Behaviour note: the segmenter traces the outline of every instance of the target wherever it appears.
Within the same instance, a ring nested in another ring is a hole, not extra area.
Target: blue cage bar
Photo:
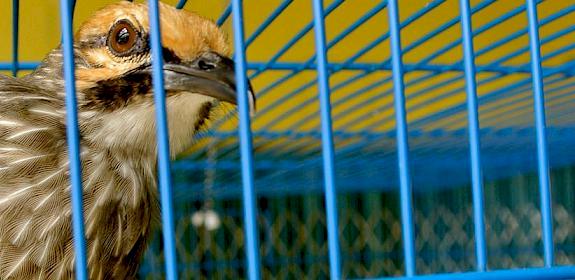
[[[234,29],[234,39],[236,67],[236,74],[238,97],[238,108],[240,120],[239,130],[242,171],[242,181],[244,217],[246,238],[247,242],[246,247],[246,251],[248,266],[248,277],[251,279],[260,279],[260,264],[256,217],[257,213],[255,188],[254,189],[253,168],[252,141],[248,97],[248,87],[246,73],[246,60],[245,55],[243,11],[242,1],[238,0],[232,0],[233,19]]]
[[[480,154],[478,109],[477,100],[475,57],[473,46],[470,6],[468,0],[461,0],[460,2],[462,33],[464,53],[467,104],[469,129],[469,138],[473,195],[475,247],[476,253],[476,265],[478,271],[486,271],[487,258],[485,238],[483,199],[483,190],[482,171]]]
[[[322,0],[314,0],[313,4],[315,35],[317,62],[318,82],[321,113],[322,150],[324,174],[325,194],[327,217],[328,238],[330,265],[330,275],[332,279],[341,279],[341,265],[338,234],[338,221],[336,195],[334,167],[334,159],[335,161],[333,142],[330,99],[329,83],[327,67],[327,58],[323,4]]]
[[[258,232],[258,217],[270,214],[259,209],[257,199],[261,196],[285,195],[309,191],[305,185],[310,179],[293,175],[306,168],[321,173],[319,183],[325,206],[325,235],[330,278],[337,279],[347,277],[343,267],[352,257],[342,254],[342,217],[338,193],[369,189],[380,178],[390,178],[390,183],[381,188],[396,191],[401,225],[401,275],[390,274],[376,279],[575,279],[575,265],[557,265],[551,181],[553,166],[574,166],[575,155],[572,151],[558,148],[575,144],[573,89],[575,85],[575,62],[549,63],[575,49],[572,37],[575,30],[575,20],[558,28],[556,22],[574,17],[575,5],[569,2],[565,8],[538,16],[538,5],[546,5],[549,1],[531,0],[488,19],[480,26],[473,27],[474,16],[498,4],[496,0],[484,0],[471,7],[469,0],[458,0],[458,17],[447,18],[414,39],[404,40],[403,35],[420,20],[449,4],[447,0],[435,0],[409,14],[402,14],[402,0],[380,1],[343,28],[329,34],[329,19],[347,6],[343,0],[330,1],[314,0],[308,3],[313,16],[265,61],[249,61],[246,52],[298,1],[282,0],[246,38],[245,33],[244,0],[230,0],[216,21],[220,27],[231,21],[238,96],[239,132],[221,130],[225,123],[233,119],[233,112],[214,123],[215,133],[206,137],[231,140],[220,145],[221,159],[216,164],[188,161],[174,163],[174,171],[216,168],[235,172],[233,176],[241,177],[241,187],[220,178],[222,186],[209,195],[185,195],[172,180],[162,67],[162,52],[158,0],[149,0],[153,77],[157,118],[159,190],[161,196],[165,274],[166,279],[181,279],[181,271],[186,265],[177,252],[176,231],[178,216],[173,196],[202,200],[207,197],[241,197],[245,258],[237,261],[248,279],[260,279],[267,260],[266,255],[260,255],[261,242],[270,232]],[[486,181],[505,176],[497,172],[505,169],[509,162],[514,162],[522,172],[536,171],[541,225],[541,246],[532,245],[541,252],[543,268],[532,266],[519,269],[490,269],[493,248],[489,247],[487,222]],[[421,274],[418,265],[418,221],[414,194],[424,182],[434,189],[470,186],[475,266],[467,272],[453,271],[443,273]],[[67,137],[69,148],[74,247],[77,280],[87,279],[78,124],[75,86],[72,18],[76,1],[60,0],[60,10],[66,91]],[[255,79],[272,71],[284,71],[256,92],[259,98],[269,97],[310,70],[316,77],[289,88],[282,96],[267,103],[256,115],[257,130],[252,131],[248,99],[248,78]],[[385,12],[387,29],[344,59],[330,61],[329,51],[336,48],[363,26]],[[19,61],[20,0],[12,0],[12,58],[0,64],[0,70],[10,71],[14,77],[21,71],[34,69],[40,63]],[[486,45],[473,45],[479,37],[517,17],[526,17],[526,27],[506,34]],[[307,36],[313,36],[315,47],[310,57],[302,61],[285,61],[281,59]],[[413,60],[414,53],[431,40],[460,25],[457,37]],[[420,118],[410,118],[410,114],[449,100],[458,93],[464,93],[464,101],[450,105]],[[504,52],[502,56],[486,59],[493,52],[522,37],[527,37],[529,44]],[[452,178],[438,178],[441,164],[447,169],[466,169],[470,176],[454,174]],[[378,48],[388,48],[388,57],[377,61],[361,59]],[[378,112],[394,112],[389,114],[352,114],[385,98],[392,101],[372,107]],[[460,47],[463,58],[448,62],[437,62],[436,58],[450,53]],[[393,163],[394,167],[381,172],[363,173],[366,166]],[[518,128],[485,124],[509,121],[525,122],[525,127]],[[365,182],[338,177],[347,172],[368,176]],[[274,115],[291,98],[298,98],[300,102]],[[297,116],[283,130],[275,129],[286,117]],[[431,99],[409,103],[434,91],[440,91]],[[517,152],[514,145],[529,146],[531,154]],[[292,154],[300,157],[275,161],[269,160]],[[446,145],[434,143],[442,137],[452,139]],[[529,62],[512,63],[527,53]],[[503,108],[510,119],[504,120],[497,117]],[[197,159],[203,156],[200,148],[189,157]],[[185,8],[187,0],[179,0],[176,8]],[[287,139],[289,145],[276,144],[276,139]],[[507,141],[492,141],[493,135],[502,136]],[[341,73],[349,73],[344,78],[329,80]],[[542,33],[541,29],[556,26],[553,31]],[[449,156],[449,149],[457,150],[458,156]],[[369,81],[353,88],[354,83],[364,80]],[[260,170],[283,169],[265,174]],[[553,45],[552,49],[542,53],[543,47]],[[396,144],[386,146],[392,139]]]
[[[543,84],[543,77],[541,69],[541,61],[539,31],[539,23],[537,13],[537,6],[535,0],[527,0],[527,9],[528,13],[531,60],[531,68],[533,83],[533,88],[535,112],[535,120],[537,132],[537,146],[538,166],[541,206],[541,216],[543,233],[542,236],[544,248],[544,253],[545,267],[552,267],[554,262],[552,223],[551,213],[552,209],[550,187],[549,168],[547,150],[545,111]]]
[[[409,149],[407,129],[407,121],[405,108],[404,77],[399,21],[398,4],[396,0],[390,0],[388,4],[392,64],[395,114],[397,137],[398,166],[400,182],[400,195],[402,224],[403,246],[405,269],[405,273],[407,277],[411,277],[415,275],[415,245],[413,229],[413,216],[412,187],[409,156]]]
[[[64,72],[66,95],[66,124],[67,140],[69,148],[71,192],[72,206],[72,217],[73,229],[74,249],[76,256],[75,262],[76,268],[75,272],[78,279],[88,279],[87,272],[84,223],[82,196],[83,192],[82,183],[78,121],[75,79],[75,66],[73,42],[73,32],[72,25],[73,11],[72,2],[65,0],[60,0],[60,10],[62,37],[62,48],[64,60]],[[17,68],[13,68],[14,75],[17,75]],[[13,40],[17,41],[17,37]]]
[[[170,157],[167,120],[163,70],[163,60],[161,40],[159,13],[158,1],[151,0],[149,4],[150,30],[150,43],[152,56],[154,101],[156,106],[157,134],[158,146],[158,166],[161,209],[164,248],[166,264],[166,279],[171,280],[178,279],[177,261],[176,254],[174,221],[172,195],[172,189],[170,169]]]

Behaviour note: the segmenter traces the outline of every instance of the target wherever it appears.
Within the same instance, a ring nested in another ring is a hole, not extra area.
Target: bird
[[[74,54],[79,130],[88,275],[90,279],[135,279],[141,259],[154,228],[160,223],[157,184],[157,158],[156,125],[152,76],[148,4],[122,1],[108,5],[97,11],[82,24],[74,36]],[[75,265],[71,220],[70,167],[66,136],[65,82],[63,76],[63,49],[59,46],[48,53],[37,69],[25,76],[16,78],[0,75],[0,279],[74,279]],[[209,129],[209,122],[220,115],[224,104],[237,104],[235,69],[226,35],[215,23],[193,12],[178,9],[159,2],[163,66],[171,159],[176,158],[192,146],[200,133]],[[255,95],[248,80],[248,98],[251,111],[255,110]]]

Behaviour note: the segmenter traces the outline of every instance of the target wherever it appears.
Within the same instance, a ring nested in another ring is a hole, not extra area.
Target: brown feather
[[[116,60],[104,46],[91,45],[91,38],[103,37],[117,19],[126,17],[132,19],[147,33],[148,27],[147,5],[122,2],[99,11],[80,28],[75,46],[81,142],[81,160],[83,179],[83,197],[89,273],[91,279],[134,279],[151,231],[159,213],[156,185],[156,154],[154,104],[147,80],[138,85],[122,84],[122,88],[135,88],[136,92],[117,92],[118,88],[111,85],[96,93],[114,101],[97,103],[91,94],[108,81],[121,79],[125,73],[143,63],[149,63],[149,55],[130,61]],[[0,76],[0,279],[72,279],[74,274],[74,254],[72,238],[69,169],[65,124],[64,87],[62,76],[62,58],[59,49],[54,49],[45,59],[39,69],[27,76],[19,79]],[[171,55],[184,59],[192,59],[203,51],[210,50],[223,54],[228,52],[224,37],[215,24],[192,13],[175,9],[161,4],[163,43]],[[170,95],[167,101],[172,158],[192,145],[194,135],[203,125],[215,100],[200,94],[187,93]]]

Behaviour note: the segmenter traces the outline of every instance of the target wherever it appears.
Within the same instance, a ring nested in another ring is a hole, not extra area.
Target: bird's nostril
[[[205,60],[199,60],[198,62],[198,66],[200,70],[208,71],[211,70],[215,69],[216,67],[213,63],[204,61]]]

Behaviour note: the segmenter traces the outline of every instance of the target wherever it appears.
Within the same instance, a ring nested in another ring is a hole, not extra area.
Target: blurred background
[[[245,0],[244,11],[249,76],[258,97],[258,112],[253,119],[256,188],[258,193],[258,216],[263,278],[268,279],[328,279],[328,263],[321,155],[321,139],[311,0]],[[332,111],[334,127],[340,234],[344,277],[349,278],[401,275],[403,268],[392,82],[386,1],[325,0]],[[406,101],[414,197],[417,262],[417,272],[422,274],[473,270],[475,262],[466,110],[458,0],[411,0],[399,2],[405,65]],[[490,269],[543,266],[537,172],[537,163],[525,0],[472,0],[471,5],[477,68],[482,161],[484,175],[486,234]],[[235,114],[227,114],[172,166],[177,210],[176,237],[182,279],[236,279],[245,277],[245,265],[241,194],[241,175]],[[555,257],[558,265],[575,264],[575,3],[570,0],[542,0],[538,6],[545,87],[554,225]],[[58,1],[20,1],[19,56],[20,62],[38,62],[50,50],[58,45],[60,38]],[[227,0],[189,1],[185,8],[221,23],[232,43],[230,8]],[[8,64],[12,61],[11,1],[0,1],[0,61]],[[162,247],[158,231],[141,270],[142,280],[163,278]],[[116,0],[76,0],[75,28],[96,10]],[[1,74],[12,75],[5,66]],[[163,1],[175,5],[178,1]]]

